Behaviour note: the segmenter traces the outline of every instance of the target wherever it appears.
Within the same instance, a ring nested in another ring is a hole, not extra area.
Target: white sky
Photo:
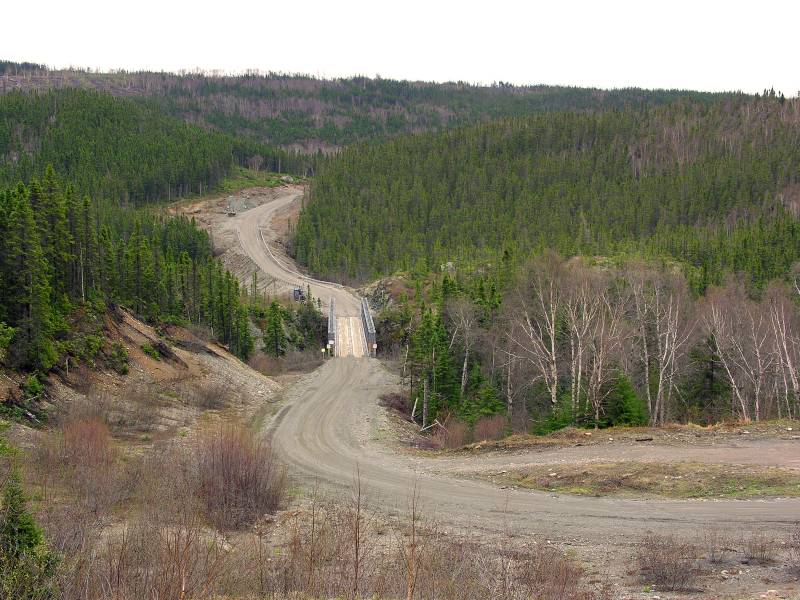
[[[0,58],[45,63],[52,66],[165,70],[194,69],[240,71],[251,68],[327,76],[365,75],[417,80],[562,84],[603,87],[646,87],[757,91],[772,87],[794,97],[800,89],[800,0],[764,0],[748,2],[707,0],[617,0],[485,1],[395,0],[278,0],[247,1],[121,0],[7,0],[0,13],[4,22],[0,36]]]

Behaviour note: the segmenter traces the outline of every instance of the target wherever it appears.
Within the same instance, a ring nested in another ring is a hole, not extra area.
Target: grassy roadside
[[[719,498],[744,499],[775,497],[800,497],[800,471],[784,468],[692,463],[686,462],[668,463],[613,462],[576,465],[543,465],[506,472],[490,477],[491,481],[498,484],[545,491],[590,496],[634,496],[645,497],[654,496],[678,499]]]
[[[477,453],[499,451],[521,451],[560,447],[599,445],[637,442],[644,439],[656,443],[700,445],[728,440],[759,439],[800,439],[800,420],[776,419],[759,422],[725,422],[709,425],[670,423],[660,427],[634,427],[618,426],[598,430],[569,427],[544,435],[539,435],[528,433],[517,433],[495,440],[478,441],[446,452]]]

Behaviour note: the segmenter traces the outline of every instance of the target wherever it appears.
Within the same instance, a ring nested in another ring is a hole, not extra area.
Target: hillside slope
[[[797,221],[800,175],[800,101],[768,97],[763,99],[729,98],[708,104],[688,101],[642,111],[559,112],[459,128],[445,132],[402,137],[382,144],[367,144],[349,149],[325,164],[313,183],[312,200],[297,225],[296,256],[316,274],[361,281],[401,269],[427,271],[449,261],[465,264],[498,260],[504,255],[521,258],[549,247],[567,255],[634,253],[678,259],[696,267],[693,284],[702,289],[729,271],[745,271],[761,282],[781,274],[800,256],[800,227]]]
[[[100,90],[120,97],[147,98],[164,112],[202,126],[303,152],[329,151],[357,141],[405,133],[426,131],[466,123],[554,110],[641,107],[669,103],[683,96],[707,101],[719,95],[677,90],[650,90],[634,89],[606,90],[558,86],[512,86],[501,82],[488,87],[460,82],[438,83],[358,77],[327,80],[304,75],[264,74],[253,73],[239,76],[195,73],[181,74],[142,72],[97,73],[74,70],[48,71],[32,65],[0,69],[0,94],[13,90],[43,90],[59,88],[78,88]]]
[[[52,91],[27,93],[15,92],[0,96],[0,185],[7,185],[41,176],[47,163],[53,165],[58,172],[68,174],[78,192],[136,203],[169,199],[192,193],[198,193],[219,183],[237,163],[244,164],[255,155],[261,156],[261,165],[269,170],[292,167],[286,153],[264,145],[240,141],[223,134],[207,131],[166,115],[156,108],[94,91],[61,89]]]

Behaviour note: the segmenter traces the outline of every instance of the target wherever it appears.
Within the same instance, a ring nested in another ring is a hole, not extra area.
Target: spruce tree
[[[285,353],[286,341],[283,319],[283,309],[277,301],[273,300],[267,311],[266,324],[264,332],[264,351],[277,358]]]

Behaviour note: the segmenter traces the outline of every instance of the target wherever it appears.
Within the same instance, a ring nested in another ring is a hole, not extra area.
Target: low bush
[[[219,382],[211,382],[198,386],[194,386],[185,392],[189,403],[202,409],[207,410],[218,410],[225,407],[229,404],[231,395],[228,386]]]
[[[712,563],[719,563],[724,562],[725,556],[730,550],[730,539],[721,530],[714,528],[707,529],[703,536],[703,544],[705,548],[708,561]]]
[[[755,562],[761,564],[769,564],[776,560],[778,548],[775,539],[761,532],[753,532],[743,536],[743,546],[745,559],[750,562]]]
[[[71,499],[71,505],[79,511],[88,511],[96,517],[107,513],[132,493],[129,472],[116,451],[107,425],[98,417],[85,417],[67,421],[37,449],[36,475],[40,486],[46,490],[54,485]]]
[[[484,417],[475,422],[473,429],[473,436],[475,441],[498,440],[505,437],[508,426],[508,421],[505,415],[499,414]]]
[[[122,396],[125,401],[109,403],[109,423],[116,434],[130,434],[131,430],[141,432],[150,432],[156,429],[160,421],[162,403],[156,390],[143,382],[134,382],[127,386]]]
[[[158,350],[149,343],[145,342],[140,347],[141,349],[146,355],[155,360],[160,360],[161,356]]]
[[[641,577],[644,583],[655,585],[660,589],[673,591],[691,589],[697,579],[699,574],[696,562],[697,549],[693,544],[670,535],[662,535],[650,532],[643,537],[636,550],[637,559],[639,564]]]
[[[249,429],[241,425],[224,424],[204,434],[200,439],[196,453],[197,483],[197,492],[211,521],[221,529],[237,529],[251,524],[263,514],[274,512],[283,502],[286,492],[286,478],[283,470],[277,463],[268,444],[259,438]]]
[[[789,563],[792,570],[796,573],[800,573],[800,523],[795,525],[794,529],[790,535],[787,543],[789,556]]]
[[[119,342],[114,342],[112,346],[107,358],[108,365],[116,372],[121,375],[126,375],[129,371],[129,356],[126,348]]]
[[[229,574],[221,587],[229,594],[240,593],[258,581],[257,595],[266,598],[412,598],[424,600],[484,600],[488,598],[510,600],[606,600],[610,596],[603,590],[593,589],[585,584],[581,567],[556,547],[533,543],[489,550],[476,539],[452,533],[445,535],[438,529],[435,522],[424,517],[420,506],[414,507],[397,522],[387,523],[376,517],[367,507],[358,511],[355,504],[334,504],[313,502],[293,514],[281,527],[285,534],[275,538],[266,533],[237,548],[234,562],[244,568]]]
[[[63,441],[63,459],[66,464],[73,467],[98,468],[113,461],[113,456],[110,433],[107,426],[98,418],[91,418],[86,420],[73,421],[65,424],[62,431]]]
[[[445,422],[431,437],[434,444],[440,448],[453,449],[461,447],[465,445],[471,441],[469,424],[456,419],[447,419]]]

